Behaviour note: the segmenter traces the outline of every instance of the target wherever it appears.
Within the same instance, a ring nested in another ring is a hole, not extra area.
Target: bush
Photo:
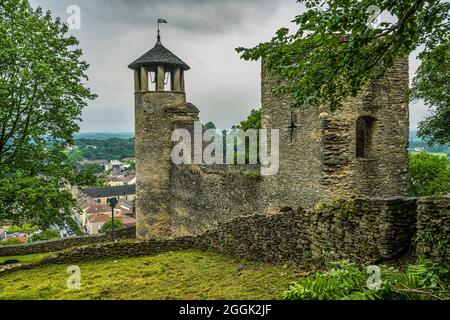
[[[18,232],[29,233],[39,229],[39,228],[40,227],[29,224],[24,224],[21,226],[13,225],[9,227],[8,231],[11,232]]]
[[[411,153],[409,157],[409,195],[415,197],[429,196],[446,194],[450,192],[450,167],[448,158],[444,156],[441,156],[428,153]]]
[[[8,239],[7,239],[0,242],[0,246],[5,246],[14,245],[23,244],[24,242],[18,239],[12,238]]]
[[[60,233],[58,230],[54,229],[48,229],[39,234],[34,234],[29,238],[29,242],[31,243],[41,241],[45,241],[49,240],[56,239],[60,238]]]
[[[417,263],[408,267],[406,271],[401,272],[391,267],[381,266],[381,287],[379,290],[369,289],[367,284],[370,274],[364,269],[360,268],[347,260],[338,262],[331,264],[331,269],[326,272],[319,272],[300,281],[283,294],[282,298],[286,300],[396,300],[443,299],[449,297],[450,281],[450,274],[449,270],[435,262],[424,259],[420,259]]]
[[[108,221],[100,228],[99,233],[103,234],[109,231],[112,231],[112,219]],[[115,230],[123,229],[124,227],[124,225],[120,220],[116,219],[114,221]]]

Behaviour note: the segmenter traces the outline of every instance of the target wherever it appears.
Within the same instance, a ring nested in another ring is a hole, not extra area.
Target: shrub
[[[412,153],[409,157],[409,195],[415,197],[429,196],[446,194],[450,192],[450,167],[448,158],[444,156],[441,156],[428,153]]]
[[[31,243],[40,241],[44,241],[49,240],[56,239],[60,238],[60,233],[58,230],[54,229],[48,229],[39,234],[34,234],[29,238],[29,242]]]
[[[107,232],[108,231],[112,231],[112,219],[108,221],[100,228],[99,233],[103,234]],[[115,230],[123,229],[124,227],[124,225],[120,220],[116,219],[114,221]]]

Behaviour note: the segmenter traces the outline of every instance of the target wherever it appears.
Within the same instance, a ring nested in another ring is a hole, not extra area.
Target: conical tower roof
[[[154,47],[149,51],[128,66],[130,69],[137,70],[142,66],[150,66],[158,64],[162,64],[171,66],[178,67],[185,71],[191,68],[184,62],[169,50],[163,46],[159,34],[158,39]]]

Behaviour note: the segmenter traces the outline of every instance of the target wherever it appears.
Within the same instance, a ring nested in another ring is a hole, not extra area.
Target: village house
[[[104,213],[103,214],[99,213],[95,213],[88,216],[86,226],[86,230],[88,234],[93,235],[97,235],[104,224],[110,220],[111,220],[111,213],[108,214]],[[128,216],[121,214],[115,214],[115,218],[119,221],[126,227],[136,226],[136,220]]]
[[[84,195],[82,195],[77,202],[80,212],[75,212],[73,216],[74,219],[82,231],[87,234],[97,234],[102,225],[112,218],[112,208],[107,204],[99,204],[93,199]],[[134,215],[134,206],[133,202],[120,200],[114,210],[115,216],[119,220],[126,226],[130,226],[134,225],[136,221],[132,216]]]
[[[120,173],[116,171],[115,171],[110,174],[108,181],[108,185],[112,187],[118,186],[129,185],[135,185],[136,183],[136,175],[134,171],[127,172],[123,173]]]
[[[119,200],[134,201],[136,197],[136,185],[123,185],[119,186],[98,188],[89,188],[80,190],[80,194],[88,197],[92,199],[99,204],[108,204],[110,198],[116,198]]]

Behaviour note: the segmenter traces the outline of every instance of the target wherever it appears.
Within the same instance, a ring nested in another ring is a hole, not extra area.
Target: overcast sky
[[[81,10],[81,30],[72,30],[72,34],[78,38],[86,60],[91,66],[89,73],[90,80],[89,86],[99,97],[89,105],[83,113],[82,132],[134,132],[134,116],[133,73],[126,66],[153,47],[156,41],[156,18],[164,18],[170,23],[161,27],[163,44],[192,67],[186,74],[186,88],[188,101],[196,105],[201,111],[200,117],[203,122],[212,121],[220,128],[228,128],[244,119],[252,108],[260,107],[260,63],[242,61],[235,51],[236,47],[251,47],[261,42],[269,40],[280,27],[294,27],[290,22],[301,9],[295,0],[91,0],[29,0],[33,6],[39,6],[66,20],[69,16],[66,9],[71,5],[77,5]],[[427,110],[421,105],[411,106],[411,128],[415,129]],[[411,75],[416,71],[417,63],[413,57],[411,62]]]

